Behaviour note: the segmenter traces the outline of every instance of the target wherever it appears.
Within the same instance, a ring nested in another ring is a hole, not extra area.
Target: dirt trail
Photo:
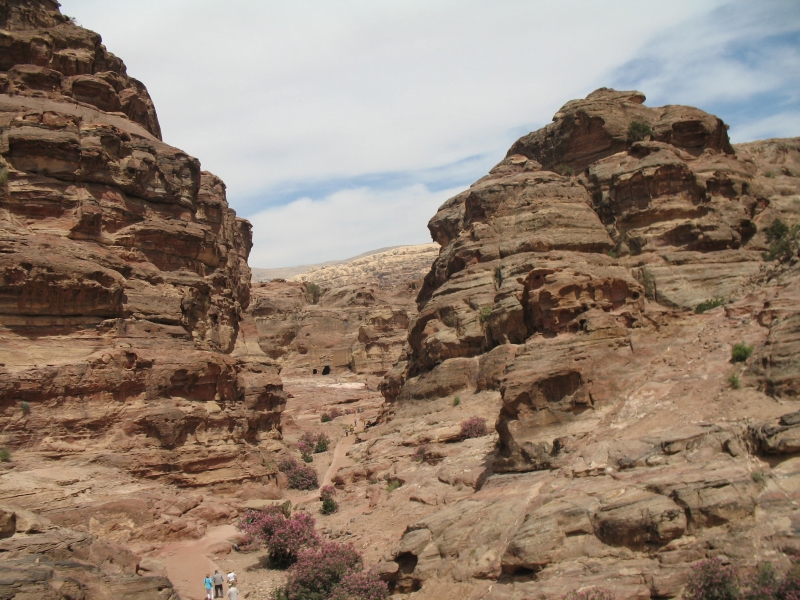
[[[354,443],[356,438],[355,434],[342,438],[334,449],[332,461],[320,483],[320,487],[331,484],[333,478],[338,470],[345,465],[347,458],[347,453]],[[319,497],[319,491],[315,490],[307,495],[299,499],[296,504],[302,504],[317,501]]]
[[[159,552],[159,558],[165,564],[167,575],[183,600],[205,600],[203,581],[206,574],[212,574],[216,568],[224,575],[223,570],[210,557],[211,553],[209,549],[216,544],[231,538],[237,534],[236,528],[232,525],[224,525],[209,529],[203,537],[197,540],[191,540],[170,544]]]

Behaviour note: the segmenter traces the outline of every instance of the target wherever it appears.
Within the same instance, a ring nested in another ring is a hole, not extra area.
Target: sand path
[[[208,529],[205,535],[197,540],[189,540],[168,544],[159,552],[158,557],[164,564],[169,578],[180,595],[185,600],[204,600],[203,580],[206,574],[213,574],[214,570],[224,571],[212,559],[211,547],[232,538],[238,533],[234,525],[224,525]],[[332,461],[322,479],[321,486],[330,485],[337,471],[348,463],[347,453],[354,443],[357,436],[351,435],[341,439],[334,450]],[[297,501],[300,504],[318,501],[319,491],[315,490]]]
[[[321,481],[320,487],[331,484],[333,478],[339,469],[343,467],[348,460],[346,456],[348,451],[355,442],[356,435],[351,435],[343,438],[338,442],[334,450],[332,461]],[[304,504],[310,502],[316,502],[319,498],[319,490],[315,490],[297,500],[297,504]]]
[[[173,543],[166,546],[159,552],[159,559],[165,564],[167,575],[183,600],[205,600],[203,581],[206,574],[213,574],[215,569],[219,570],[224,575],[223,571],[211,558],[210,548],[217,543],[230,539],[238,533],[234,525],[224,525],[208,529],[205,535],[199,539]]]

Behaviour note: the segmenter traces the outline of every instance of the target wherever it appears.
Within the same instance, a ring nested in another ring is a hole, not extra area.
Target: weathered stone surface
[[[798,223],[798,140],[770,140],[732,148],[721,120],[689,107],[646,108],[643,94],[602,89],[564,107],[547,127],[522,138],[487,176],[443,205],[428,227],[442,248],[417,298],[419,314],[410,324],[408,353],[387,374],[381,389],[388,402],[380,428],[358,454],[362,471],[395,452],[393,468],[422,517],[409,524],[383,576],[396,591],[496,598],[553,598],[575,588],[610,587],[618,598],[680,597],[692,562],[721,554],[744,565],[776,560],[786,565],[798,542],[791,526],[797,493],[798,419],[790,407],[778,405],[796,396],[797,265],[766,262],[766,228],[778,217],[789,224]],[[497,443],[445,440],[438,434],[471,414],[495,424]],[[731,346],[743,342],[755,348],[745,364],[731,363]],[[652,136],[628,140],[628,127],[634,120],[651,127]],[[714,298],[723,306],[700,315],[688,310]],[[424,473],[451,487],[447,493],[424,478]],[[346,491],[366,484],[354,479],[341,484]]]

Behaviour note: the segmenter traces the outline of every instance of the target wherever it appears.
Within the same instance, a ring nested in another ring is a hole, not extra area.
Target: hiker
[[[235,587],[237,586],[233,585],[229,587],[227,594],[229,600],[239,600],[239,590]]]
[[[206,600],[212,600],[212,592],[213,584],[209,574],[206,574],[204,581],[204,585],[206,592]]]
[[[229,587],[234,585],[235,583],[236,577],[235,572],[231,570],[227,575],[227,580]]]
[[[223,589],[224,579],[217,569],[215,570],[214,575],[212,579],[214,586],[214,598],[223,598]]]

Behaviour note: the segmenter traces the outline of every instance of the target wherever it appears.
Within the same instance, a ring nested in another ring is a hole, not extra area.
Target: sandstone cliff
[[[408,352],[381,384],[387,401],[383,422],[350,451],[359,464],[339,472],[337,482],[351,497],[379,475],[403,484],[386,503],[409,523],[381,569],[395,589],[421,597],[550,598],[589,584],[613,589],[619,598],[679,597],[690,564],[704,557],[721,556],[750,565],[767,560],[784,569],[799,543],[791,524],[797,516],[794,400],[799,392],[797,259],[782,264],[762,258],[769,245],[764,231],[778,218],[789,224],[800,222],[800,139],[770,140],[732,148],[721,120],[691,107],[646,108],[643,94],[602,89],[564,106],[547,127],[520,139],[490,174],[445,203],[428,225],[433,239],[443,246],[417,298],[419,313],[410,325]],[[471,415],[487,418],[491,435],[461,442],[458,423]],[[753,345],[756,353],[745,363],[731,363],[731,347],[739,342]],[[692,309],[709,300],[719,307],[697,315]]]
[[[99,35],[72,24],[51,0],[11,0],[0,5],[0,322],[0,447],[10,450],[15,460],[3,465],[0,502],[9,504],[8,513],[28,509],[47,512],[55,525],[74,528],[37,536],[12,537],[0,549],[19,560],[13,568],[25,572],[29,555],[92,560],[89,548],[104,543],[200,535],[207,524],[229,520],[237,511],[201,497],[178,510],[169,509],[170,484],[193,487],[236,482],[275,483],[276,470],[263,456],[281,435],[280,414],[286,399],[276,365],[264,354],[244,362],[232,356],[242,313],[249,305],[250,275],[247,260],[251,245],[250,225],[227,206],[224,182],[201,168],[198,160],[162,142],[155,110],[144,85],[127,75],[124,63],[105,49]],[[125,598],[170,598],[172,587],[164,578],[147,584],[134,581]],[[60,566],[40,563],[26,593],[45,595],[46,581]],[[53,460],[73,476],[54,490],[77,486],[81,491],[64,495],[54,491],[48,483]],[[88,577],[81,586],[106,585],[115,598],[128,583]],[[138,558],[132,555],[132,564],[118,572],[136,574]],[[110,513],[97,508],[110,502],[124,502]],[[142,488],[130,476],[154,482]]]

